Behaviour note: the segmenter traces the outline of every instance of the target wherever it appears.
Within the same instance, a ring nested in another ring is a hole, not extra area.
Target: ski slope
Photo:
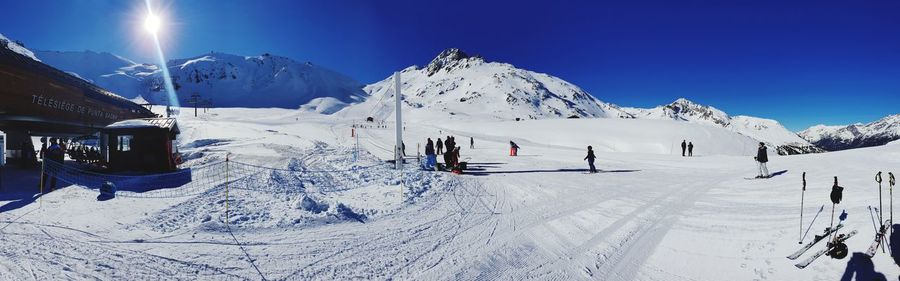
[[[101,202],[95,199],[97,192],[70,185],[35,199],[14,200],[15,195],[35,190],[37,173],[6,168],[0,210],[0,276],[20,280],[75,279],[280,280],[837,280],[849,269],[865,269],[865,263],[823,257],[802,271],[784,257],[798,249],[801,173],[807,172],[804,225],[808,223],[828,198],[834,175],[845,188],[844,201],[836,210],[850,213],[843,229],[860,231],[847,243],[852,253],[865,251],[875,236],[866,207],[879,205],[874,173],[900,167],[900,144],[821,154],[778,156],[770,150],[769,171],[780,174],[768,180],[745,180],[757,174],[752,157],[754,140],[723,128],[673,121],[610,119],[567,119],[514,122],[409,122],[404,133],[408,155],[414,155],[426,137],[454,134],[471,169],[464,175],[418,171],[410,163],[402,174],[381,162],[390,158],[394,127],[357,129],[361,151],[358,162],[352,160],[357,140],[351,137],[352,120],[294,110],[218,108],[197,117],[181,116],[179,146],[192,166],[224,159],[262,166],[334,171],[320,174],[321,179],[352,178],[338,191],[311,184],[297,191],[298,180],[272,175],[263,178],[277,193],[239,189],[246,181],[237,181],[228,195],[230,228],[225,227],[225,190],[213,187],[198,196],[154,199],[123,197]],[[878,253],[872,261],[875,272],[896,277],[900,271],[887,254]],[[583,160],[587,144],[597,148],[599,174],[586,174]],[[680,157],[677,146],[684,137],[695,140],[695,158]],[[828,225],[830,203],[815,221],[810,237]],[[329,206],[326,211],[315,213],[302,208],[304,197]],[[365,217],[362,223],[337,210],[338,203]],[[518,157],[507,156],[509,139],[523,147]],[[468,137],[475,137],[475,150],[468,147]]]

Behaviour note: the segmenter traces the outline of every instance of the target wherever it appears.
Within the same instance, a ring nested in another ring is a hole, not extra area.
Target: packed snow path
[[[661,154],[598,152],[600,174],[585,174],[584,148],[546,141],[538,137],[516,140],[523,148],[518,157],[506,156],[509,137],[471,125],[470,131],[451,124],[442,128],[407,125],[408,154],[414,154],[415,140],[451,133],[456,135],[471,168],[466,175],[407,171],[408,183],[423,183],[425,193],[401,194],[397,174],[386,168],[369,183],[347,191],[314,194],[324,202],[340,202],[369,217],[364,223],[295,209],[293,205],[304,193],[262,193],[232,190],[231,231],[223,225],[222,189],[213,189],[197,197],[162,199],[122,198],[104,202],[95,201],[96,192],[70,186],[50,193],[28,204],[0,213],[0,275],[22,279],[138,279],[151,276],[169,279],[262,280],[354,279],[447,280],[836,280],[848,270],[848,260],[822,258],[805,270],[798,270],[785,256],[797,249],[800,173],[807,171],[806,224],[828,197],[832,176],[839,176],[845,189],[843,208],[850,214],[845,229],[861,232],[847,243],[852,252],[865,251],[874,236],[866,206],[877,205],[877,185],[870,179],[874,172],[899,167],[900,145],[846,152],[774,158],[769,171],[781,173],[769,180],[744,180],[756,174],[751,157],[703,155],[691,158]],[[346,123],[324,119],[300,121],[288,111],[278,111],[250,120],[242,110],[219,110],[221,115],[183,120],[182,144],[192,143],[195,148],[184,151],[195,161],[220,157],[220,152],[230,152],[234,158],[275,166],[299,162],[310,167],[350,167],[352,140]],[[387,158],[378,146],[391,146],[392,129],[362,129],[363,161],[373,161],[373,155]],[[874,270],[891,277],[900,273],[888,256],[880,253],[873,259]],[[827,226],[831,206],[825,206],[810,235]],[[468,149],[468,135],[476,136],[476,150]],[[562,134],[592,134],[588,132],[558,132]]]

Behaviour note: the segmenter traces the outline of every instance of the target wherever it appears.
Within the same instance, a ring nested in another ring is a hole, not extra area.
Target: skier
[[[456,174],[460,174],[463,172],[459,163],[460,151],[460,147],[454,147],[452,151],[452,152],[448,153],[451,154],[452,163],[451,167],[451,172],[455,173]]]
[[[595,167],[594,162],[596,158],[592,149],[592,145],[587,147],[588,151],[587,156],[583,159],[588,161],[589,166],[590,170],[589,172],[592,173],[597,173],[597,171]]]
[[[470,137],[470,149],[474,149],[474,141],[473,137]]]
[[[517,156],[518,149],[520,148],[517,144],[512,141],[510,141],[510,156]]]
[[[41,137],[40,141],[41,141],[42,144],[41,149],[39,153],[39,158],[43,160],[45,157],[46,151],[48,146],[47,141],[47,137]]]
[[[440,155],[443,154],[443,149],[444,145],[441,139],[442,138],[438,138],[436,144],[436,154]]]
[[[682,140],[684,141],[681,144],[682,152],[682,156],[684,157],[686,153],[686,146],[687,148],[686,140]]]
[[[434,145],[433,141],[429,138],[428,137],[425,149],[426,160],[424,168],[428,170],[433,170],[436,163],[436,158]]]
[[[45,156],[44,161],[49,161],[57,163],[61,166],[64,162],[64,157],[65,157],[61,148],[58,144],[56,138],[51,138],[50,141],[51,145],[47,149],[44,156]],[[46,185],[49,178],[50,189],[49,187],[50,192],[56,188],[57,180],[55,176],[52,177],[45,171],[42,177],[42,183]]]
[[[760,141],[757,155],[754,159],[758,162],[759,170],[759,174],[756,178],[766,178],[770,177],[766,164],[768,161],[767,153],[767,149],[764,143]]]
[[[694,145],[693,146],[692,142],[689,142],[688,145],[688,156],[691,157],[692,157],[692,153]]]

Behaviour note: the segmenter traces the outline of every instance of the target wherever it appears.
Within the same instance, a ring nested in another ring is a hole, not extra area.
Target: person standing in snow
[[[682,140],[684,141],[681,143],[682,153],[683,158],[685,155],[686,157],[686,149],[687,147],[686,140]]]
[[[517,156],[518,149],[520,148],[517,144],[512,141],[510,141],[510,156]]]
[[[474,138],[472,137],[470,137],[470,149],[474,149]]]
[[[436,154],[439,155],[443,154],[443,149],[444,145],[441,139],[442,138],[438,138],[436,144]]]
[[[425,149],[426,161],[425,165],[425,169],[432,170],[436,163],[436,158],[434,145],[433,141],[429,138],[428,137]]]
[[[691,157],[692,157],[692,153],[694,145],[693,146],[692,142],[689,142],[687,148],[688,146],[688,156]]]
[[[766,164],[768,161],[767,153],[767,149],[764,143],[760,141],[757,155],[754,159],[758,162],[759,170],[759,174],[756,178],[766,178],[770,177]]]
[[[56,138],[51,138],[50,141],[51,145],[47,149],[44,156],[44,161],[49,161],[57,163],[61,166],[64,162],[64,156],[63,151],[59,145]],[[57,182],[57,178],[55,176],[51,177],[50,174],[45,171],[42,176],[42,183],[46,186],[49,182],[49,191],[56,189]]]
[[[592,146],[587,146],[588,151],[587,156],[583,159],[588,161],[590,171],[588,172],[593,173],[597,173],[597,171],[594,164],[596,157],[593,150],[592,151]]]

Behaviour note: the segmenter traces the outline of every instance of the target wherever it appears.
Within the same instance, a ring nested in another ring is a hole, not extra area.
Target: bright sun
[[[155,15],[151,14],[149,15],[148,15],[144,22],[144,28],[150,33],[156,35],[160,27],[161,23],[160,18]]]

